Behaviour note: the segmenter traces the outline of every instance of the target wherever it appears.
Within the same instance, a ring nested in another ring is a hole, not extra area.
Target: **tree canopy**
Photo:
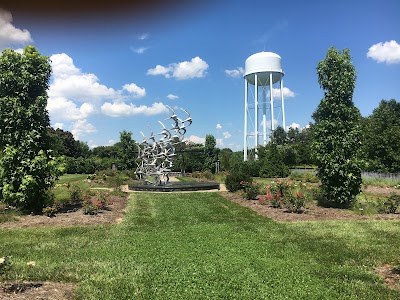
[[[352,98],[355,85],[356,75],[355,69],[351,62],[351,57],[348,49],[340,51],[332,47],[328,51],[325,59],[319,62],[317,67],[319,84],[324,91],[324,96],[313,116],[315,123],[314,129],[313,152],[318,168],[318,176],[321,181],[321,188],[327,205],[343,207],[351,206],[360,190],[361,184],[361,162],[359,158],[359,150],[361,146],[360,115],[359,111],[354,105]]]
[[[51,144],[48,133],[49,123],[49,117],[46,108],[48,98],[47,93],[51,71],[49,58],[41,55],[33,46],[26,46],[22,54],[6,48],[0,57],[0,149],[1,153],[0,162],[0,195],[6,203],[32,210],[40,210],[46,201],[49,189],[52,185],[60,172],[59,166],[52,155]]]
[[[382,172],[400,172],[400,102],[396,102],[395,98],[390,100],[382,100],[377,108],[373,110],[373,114],[363,120],[363,150],[367,163],[367,170]]]

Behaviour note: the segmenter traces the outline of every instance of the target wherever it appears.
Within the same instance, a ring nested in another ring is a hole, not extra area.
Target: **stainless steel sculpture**
[[[140,132],[143,137],[143,141],[140,143],[136,143],[138,148],[138,153],[137,160],[138,166],[135,172],[140,181],[144,181],[149,184],[158,185],[166,184],[169,180],[169,174],[173,166],[173,163],[176,156],[175,150],[175,146],[184,143],[184,136],[187,130],[186,128],[192,124],[192,119],[189,113],[185,109],[180,108],[188,116],[183,120],[178,117],[174,109],[167,105],[165,106],[171,111],[172,115],[164,121],[172,120],[173,122],[170,128],[168,128],[160,121],[158,121],[162,128],[160,133],[154,135],[152,128],[150,126],[150,137],[148,137],[142,132]]]

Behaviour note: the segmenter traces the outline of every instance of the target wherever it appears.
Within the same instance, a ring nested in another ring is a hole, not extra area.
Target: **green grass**
[[[372,186],[387,187],[393,187],[400,188],[400,179],[381,178],[363,178],[363,184],[368,186],[368,185]]]
[[[59,184],[70,183],[86,180],[88,175],[86,174],[65,174],[61,176],[60,176],[59,180],[55,183]]]
[[[0,256],[11,255],[13,266],[11,271],[7,273],[8,279],[70,281],[79,283],[76,295],[78,299],[399,299],[400,292],[389,290],[373,272],[373,267],[386,263],[399,265],[400,221],[346,221],[278,223],[260,216],[249,210],[226,200],[215,193],[152,194],[148,193],[133,193],[130,198],[128,210],[122,223],[117,225],[56,228],[0,229]],[[25,264],[33,259],[37,267],[31,268]]]

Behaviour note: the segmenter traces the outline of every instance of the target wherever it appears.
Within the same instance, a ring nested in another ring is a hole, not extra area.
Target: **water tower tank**
[[[281,64],[281,58],[278,54],[271,52],[259,52],[248,57],[245,62],[245,72],[244,77],[247,81],[249,83],[253,85],[255,84],[255,74],[257,74],[258,80],[258,85],[269,85],[270,75],[272,72],[272,84],[280,81],[284,74]]]

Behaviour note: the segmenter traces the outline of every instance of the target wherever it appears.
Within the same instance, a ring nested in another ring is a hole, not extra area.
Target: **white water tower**
[[[274,101],[274,90],[279,90],[279,94],[281,102],[280,106],[282,119],[282,125],[285,130],[284,96],[283,95],[283,79],[284,73],[281,64],[281,57],[277,54],[270,52],[260,52],[249,56],[245,62],[245,72],[244,76],[245,82],[245,102],[244,125],[244,161],[247,161],[247,155],[249,147],[249,143],[253,140],[255,145],[250,145],[250,149],[255,148],[255,159],[258,159],[257,150],[260,136],[259,127],[260,122],[259,115],[261,110],[262,118],[261,122],[262,128],[262,138],[264,147],[267,143],[267,139],[271,136],[274,129],[274,108],[276,104]],[[274,88],[274,84],[279,83],[279,88]],[[269,103],[267,103],[267,89],[269,96]],[[270,121],[269,131],[267,135],[267,128]],[[267,121],[267,110],[269,113],[269,118]],[[254,101],[254,105],[250,102]],[[252,109],[254,112],[250,113]],[[254,121],[252,117],[253,113]]]

